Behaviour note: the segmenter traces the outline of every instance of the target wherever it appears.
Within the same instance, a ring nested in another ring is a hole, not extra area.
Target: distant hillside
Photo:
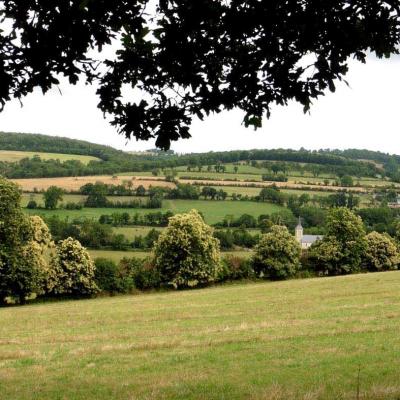
[[[130,153],[118,150],[111,147],[73,139],[35,134],[0,132],[0,150],[66,154],[95,157],[102,162],[84,161],[78,157],[61,163],[56,159],[33,159],[14,162],[3,159],[0,163],[0,174],[10,178],[31,178],[69,176],[102,175],[118,174],[124,172],[135,172],[159,170],[185,166],[191,168],[242,162],[264,162],[264,167],[271,167],[270,163],[280,162],[282,170],[301,168],[317,173],[329,173],[338,176],[348,175],[359,177],[368,177],[385,176],[400,183],[400,156],[365,150],[350,149],[346,150],[324,150],[312,151],[304,149],[297,150],[287,149],[266,149],[240,150],[220,152],[196,153],[178,155],[171,152],[151,151],[143,153]]]
[[[62,137],[56,137],[39,134],[16,133],[0,132],[0,150],[8,150],[49,153],[68,154],[91,156],[105,160],[127,154],[122,151],[117,150],[109,146],[101,145],[79,140]]]
[[[7,162],[15,163],[27,158],[30,159],[34,157],[38,157],[42,160],[58,160],[62,162],[74,160],[79,161],[86,165],[93,161],[102,161],[98,158],[93,156],[72,154],[56,153],[43,152],[35,151],[27,151],[5,150],[0,150],[0,161]]]

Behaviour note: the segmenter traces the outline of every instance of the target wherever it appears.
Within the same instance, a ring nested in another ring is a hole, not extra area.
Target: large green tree
[[[244,112],[244,125],[260,127],[263,115],[269,116],[272,104],[286,105],[292,99],[308,110],[313,100],[323,95],[326,90],[335,91],[335,83],[347,74],[349,57],[364,62],[370,50],[380,57],[396,53],[400,40],[400,9],[398,0],[337,0],[333,1],[185,0],[181,1],[163,0],[116,0],[110,1],[66,0],[0,0],[0,22],[8,28],[0,31],[0,104],[4,105],[10,98],[21,98],[39,86],[45,93],[64,76],[74,85],[83,75],[89,83],[97,82],[101,110],[111,116],[113,124],[128,138],[147,139],[156,137],[158,146],[168,149],[171,141],[189,137],[190,126],[194,116],[201,118],[211,113],[238,108]],[[119,50],[114,58],[96,57],[93,48],[100,51],[114,40],[119,42]],[[126,86],[143,93],[137,101],[125,100],[121,94]]]
[[[310,249],[308,257],[315,270],[320,273],[332,275],[338,275],[352,273],[360,270],[363,257],[367,248],[366,235],[362,219],[349,209],[345,207],[331,209],[327,217],[326,229],[328,234],[321,241],[317,241]]]
[[[59,201],[62,201],[64,190],[56,186],[50,186],[43,194],[43,196],[45,204],[45,208],[53,210],[56,209]]]
[[[68,238],[58,243],[56,249],[56,256],[52,259],[51,272],[48,281],[47,291],[51,294],[56,295],[89,296],[97,293],[99,290],[95,282],[95,265],[86,249],[76,240],[72,238]]]
[[[261,237],[260,241],[256,247],[252,260],[252,264],[255,272],[262,276],[272,279],[286,279],[294,276],[300,268],[300,260],[301,250],[300,245],[295,238],[286,227],[276,225],[271,228],[269,233],[265,234]]]
[[[366,270],[374,272],[379,271],[392,270],[397,269],[400,263],[400,256],[395,241],[391,237],[386,234],[381,234],[377,232],[371,232],[366,236],[367,244],[367,248],[363,258],[363,265]]]
[[[23,304],[28,296],[41,290],[41,280],[43,271],[41,261],[42,240],[39,233],[36,229],[36,220],[31,220],[23,214],[20,203],[21,201],[21,194],[19,189],[14,183],[0,178],[0,302],[4,302],[6,297],[16,297]]]
[[[218,271],[221,265],[219,243],[217,239],[213,237],[213,229],[204,222],[201,216],[196,210],[193,210],[185,214],[180,214],[170,218],[168,227],[162,232],[154,246],[155,261],[155,266],[159,270],[162,282],[176,288],[191,287],[212,282],[216,279]]]

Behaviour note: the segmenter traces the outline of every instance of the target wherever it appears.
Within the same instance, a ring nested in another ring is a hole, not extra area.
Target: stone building
[[[299,220],[298,224],[295,229],[295,235],[296,239],[300,244],[302,249],[308,249],[314,243],[318,240],[320,240],[324,237],[321,235],[304,235],[304,230],[301,223],[301,218],[299,218]]]

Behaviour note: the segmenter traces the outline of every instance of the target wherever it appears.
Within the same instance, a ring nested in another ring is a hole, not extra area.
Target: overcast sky
[[[274,108],[271,120],[265,120],[263,128],[256,131],[240,126],[243,116],[240,111],[226,112],[216,116],[211,116],[203,122],[195,121],[192,128],[192,139],[181,141],[173,145],[173,149],[179,152],[196,152],[241,149],[266,148],[297,148],[304,147],[308,149],[333,148],[362,148],[400,154],[399,122],[400,106],[400,61],[398,57],[390,60],[377,60],[371,57],[366,65],[353,62],[347,77],[350,87],[340,83],[336,93],[327,95],[316,102],[311,111],[311,115],[303,115],[301,106],[294,104],[284,108]],[[39,90],[25,98],[22,107],[18,101],[9,102],[0,117],[0,131],[38,133],[87,140],[92,142],[110,145],[125,150],[145,150],[154,146],[154,142],[128,142],[111,127],[97,108],[97,99],[94,88],[82,85],[76,86],[62,85],[43,96]]]

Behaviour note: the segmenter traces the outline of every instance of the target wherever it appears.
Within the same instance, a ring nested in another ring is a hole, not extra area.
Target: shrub
[[[65,205],[65,209],[68,210],[81,210],[83,207],[83,205],[79,203],[69,202]]]
[[[114,293],[121,292],[121,284],[119,274],[119,269],[117,265],[111,260],[102,258],[95,259],[95,268],[96,266],[95,275],[95,281],[98,287],[102,290],[110,293]]]
[[[282,226],[273,226],[270,232],[261,236],[260,242],[255,248],[255,252],[252,259],[252,264],[255,272],[261,276],[267,277],[274,280],[281,279],[286,279],[294,276],[300,268],[300,261],[301,249],[299,244],[294,237],[289,232],[287,228]]]
[[[37,209],[38,207],[38,205],[36,201],[34,200],[30,200],[27,205],[27,209]]]
[[[381,271],[397,269],[400,262],[400,259],[396,244],[392,238],[389,235],[372,232],[366,236],[367,246],[363,261],[364,268],[369,271]]]
[[[223,258],[222,261],[222,267],[218,276],[218,280],[222,282],[223,281],[235,280],[248,279],[254,279],[256,276],[253,268],[252,267],[251,261],[252,260],[236,256],[230,255]]]
[[[220,258],[219,243],[217,239],[213,237],[213,229],[204,223],[203,219],[196,210],[192,210],[191,212],[171,217],[167,229],[163,231],[155,245],[154,249],[155,259],[155,265],[160,273],[161,281],[176,288],[193,287],[210,283],[215,281],[220,264]]]
[[[133,281],[135,287],[140,290],[146,290],[159,288],[161,284],[160,275],[159,271],[155,266],[151,259],[142,260],[134,258],[129,261],[129,273]]]

